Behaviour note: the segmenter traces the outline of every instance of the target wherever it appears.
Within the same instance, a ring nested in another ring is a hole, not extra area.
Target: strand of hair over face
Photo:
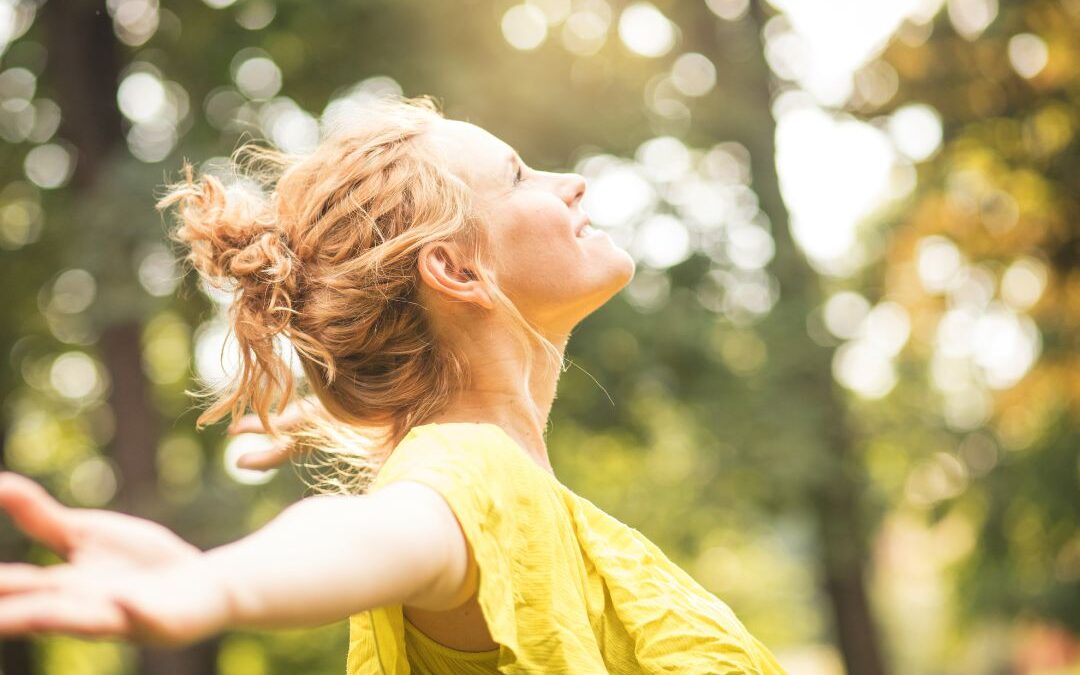
[[[240,365],[224,385],[194,392],[210,402],[197,421],[201,426],[253,410],[271,434],[280,435],[269,417],[299,395],[314,394],[325,409],[289,434],[305,452],[301,465],[313,471],[317,492],[363,493],[384,458],[414,425],[440,411],[470,381],[468,364],[460,353],[437,338],[418,294],[417,253],[428,242],[455,240],[464,247],[526,355],[526,378],[534,372],[533,350],[539,344],[551,367],[563,369],[562,353],[520,314],[489,272],[494,254],[482,226],[483,212],[470,188],[452,173],[424,132],[442,115],[432,98],[382,98],[364,106],[353,121],[332,131],[311,154],[297,157],[251,142],[233,152],[226,175],[197,171],[185,161],[181,179],[168,187],[157,208],[176,207],[172,238],[184,248],[186,261],[206,284],[232,294],[227,320],[240,352]],[[295,351],[304,375],[299,385],[288,360],[287,345]]]

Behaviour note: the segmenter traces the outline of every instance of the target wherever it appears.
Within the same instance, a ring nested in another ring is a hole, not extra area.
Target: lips
[[[584,229],[591,224],[591,220],[586,216],[578,225],[575,229],[575,236],[580,237]]]

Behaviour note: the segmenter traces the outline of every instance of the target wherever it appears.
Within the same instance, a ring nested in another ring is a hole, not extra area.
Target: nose
[[[568,205],[572,207],[576,205],[581,199],[585,192],[587,183],[584,177],[576,173],[565,174],[565,179],[563,184],[564,198]]]

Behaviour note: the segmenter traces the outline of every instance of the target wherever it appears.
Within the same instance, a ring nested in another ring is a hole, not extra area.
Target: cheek
[[[566,206],[560,203],[555,197],[548,195],[536,195],[530,198],[524,197],[511,205],[507,212],[509,223],[508,231],[512,231],[516,236],[539,237],[549,237],[568,233],[571,228],[567,222],[568,216]]]
[[[551,204],[546,200],[521,203],[508,213],[499,237],[500,256],[499,261],[500,278],[523,299],[533,296],[561,296],[581,273],[582,251],[573,233],[565,205]]]
[[[504,225],[504,244],[513,248],[517,253],[537,256],[566,258],[566,250],[575,244],[573,233],[566,207],[553,197],[539,197],[532,199],[523,199],[506,212],[508,218]]]

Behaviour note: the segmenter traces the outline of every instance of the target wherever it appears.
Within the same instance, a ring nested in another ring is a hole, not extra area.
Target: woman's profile
[[[300,500],[248,537],[203,553],[154,522],[108,511],[64,507],[35,482],[13,473],[0,473],[0,504],[19,528],[65,558],[66,563],[42,567],[19,563],[0,564],[0,635],[47,631],[179,646],[231,628],[299,628],[349,619],[348,675],[387,673],[783,673],[780,665],[722,601],[703,588],[642,535],[559,483],[549,461],[544,435],[572,329],[632,280],[635,261],[603,232],[592,229],[579,204],[586,187],[582,176],[531,170],[510,146],[476,125],[445,118],[429,97],[383,99],[365,107],[352,122],[335,130],[308,156],[249,149],[244,180],[228,182],[185,166],[184,179],[169,188],[158,207],[177,206],[175,237],[204,282],[233,293],[229,319],[243,358],[232,382],[213,396],[199,423],[233,417],[233,431],[285,431],[304,445],[336,454],[345,464],[324,494]],[[279,345],[287,338],[304,369],[302,392]],[[247,464],[264,467],[286,459],[284,446]]]

